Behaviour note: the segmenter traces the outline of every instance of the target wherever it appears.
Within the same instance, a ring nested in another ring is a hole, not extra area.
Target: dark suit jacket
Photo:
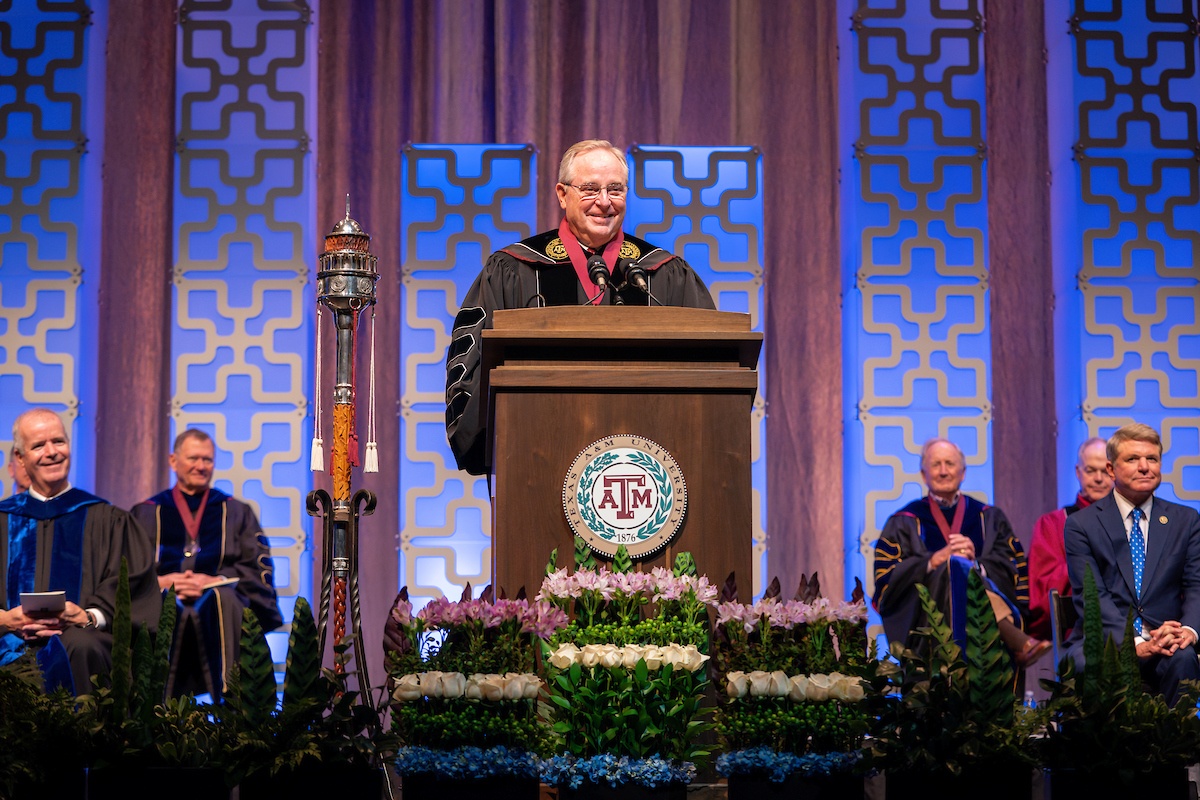
[[[1197,510],[1154,497],[1150,517],[1145,523],[1147,547],[1140,599],[1135,597],[1132,559],[1122,517],[1112,493],[1106,497],[1068,517],[1064,531],[1066,553],[1074,603],[1080,617],[1070,640],[1073,651],[1082,642],[1084,566],[1090,565],[1096,580],[1105,635],[1121,643],[1129,609],[1133,607],[1142,618],[1145,631],[1155,628],[1168,620],[1175,620],[1200,632],[1200,515]]]

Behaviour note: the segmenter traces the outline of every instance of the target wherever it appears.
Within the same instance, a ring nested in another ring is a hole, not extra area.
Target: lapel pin
[[[1167,524],[1168,520],[1169,519],[1165,516],[1160,516],[1158,520],[1159,524]]]

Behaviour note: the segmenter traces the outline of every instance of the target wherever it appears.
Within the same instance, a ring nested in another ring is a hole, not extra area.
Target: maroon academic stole
[[[177,484],[173,487],[172,494],[175,505],[184,525],[187,537],[187,542],[182,553],[185,559],[193,558],[200,551],[199,540],[199,529],[209,495],[209,489],[206,489],[198,508],[194,515],[189,507],[183,493]]]
[[[966,505],[964,496],[960,493],[956,506],[952,523],[948,523],[940,506],[931,494],[927,498],[933,518],[943,536],[945,544],[949,546],[949,539],[952,534],[960,534],[965,514]]]
[[[582,247],[570,229],[564,217],[559,229],[559,236],[568,254],[573,267],[582,286],[586,289],[592,284]],[[611,276],[613,272],[624,237],[624,233],[620,230],[617,236],[605,246],[602,256]],[[599,305],[604,298],[601,292],[590,304]]]

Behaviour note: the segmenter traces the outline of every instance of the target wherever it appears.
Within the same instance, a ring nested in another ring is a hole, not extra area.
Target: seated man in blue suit
[[[1200,667],[1195,648],[1200,620],[1200,515],[1193,509],[1153,496],[1161,481],[1162,443],[1156,430],[1144,424],[1131,424],[1118,429],[1107,442],[1108,471],[1114,481],[1114,492],[1067,518],[1064,532],[1068,569],[1079,620],[1072,634],[1068,653],[1079,670],[1083,668],[1083,584],[1086,566],[1094,573],[1099,595],[1104,636],[1122,642],[1128,613],[1133,609],[1136,650],[1143,679],[1173,706],[1179,697],[1179,683],[1184,680],[1200,680]]]

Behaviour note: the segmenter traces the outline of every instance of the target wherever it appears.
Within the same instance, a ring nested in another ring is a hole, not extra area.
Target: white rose
[[[773,671],[770,676],[770,684],[769,695],[777,697],[784,697],[788,696],[790,689],[790,682],[785,672],[781,671]]]
[[[862,701],[865,696],[865,687],[861,679],[857,677],[842,675],[838,673],[834,673],[837,677],[831,694],[834,698],[845,702],[854,703]]]
[[[504,695],[504,680],[501,675],[493,674],[481,675],[480,686],[481,692],[484,699],[491,702],[497,702],[503,699]]]
[[[446,698],[457,698],[462,696],[466,687],[466,679],[463,673],[457,672],[442,673],[441,682],[442,696]]]
[[[464,695],[467,699],[476,700],[481,700],[483,696],[480,679],[484,677],[481,673],[476,673],[469,676],[466,681],[466,685]]]
[[[750,695],[756,697],[769,696],[772,682],[771,674],[764,671],[756,670],[749,673],[748,678],[750,682]]]
[[[639,661],[643,658],[645,649],[642,645],[631,644],[622,648],[622,666],[628,669],[634,669]]]
[[[595,667],[599,665],[604,651],[604,645],[594,644],[588,644],[583,647],[580,659],[583,666],[591,668]]]
[[[398,679],[393,695],[393,698],[398,701],[411,701],[420,699],[423,695],[420,686],[420,680],[418,675],[414,674],[407,674]]]
[[[668,664],[674,667],[680,667],[686,661],[686,654],[683,647],[676,643],[671,643],[662,649],[663,656],[662,657],[663,664]]]
[[[518,673],[508,673],[503,676],[504,686],[504,699],[509,700],[517,700],[522,698],[524,688],[523,683],[524,676]]]
[[[659,669],[663,663],[664,656],[662,648],[652,646],[648,646],[643,653],[643,657],[646,662],[647,666],[650,671],[655,671]]]
[[[580,651],[578,647],[572,643],[566,643],[559,646],[554,653],[549,656],[549,660],[552,665],[559,669],[566,669],[579,660],[580,655]]]
[[[823,701],[829,699],[833,683],[828,675],[819,674],[809,675],[807,694],[807,699],[811,701]]]
[[[796,702],[801,702],[807,699],[808,681],[808,676],[804,675],[796,675],[789,678],[789,689],[788,696],[791,701]]]
[[[419,674],[419,683],[423,695],[429,697],[442,697],[441,675],[444,674],[439,671],[431,671]]]
[[[749,690],[749,680],[746,674],[742,671],[731,671],[726,676],[727,683],[726,692],[730,699],[736,699],[745,697]]]
[[[521,689],[521,696],[525,699],[536,699],[540,693],[542,682],[538,676],[533,674],[524,674],[519,676]]]
[[[620,649],[612,645],[605,645],[600,657],[600,666],[607,668],[614,668],[622,665],[623,661],[623,654]]]
[[[685,659],[683,663],[684,668],[691,672],[695,672],[704,666],[705,662],[709,660],[710,656],[703,654],[694,645],[690,645],[685,648]]]

